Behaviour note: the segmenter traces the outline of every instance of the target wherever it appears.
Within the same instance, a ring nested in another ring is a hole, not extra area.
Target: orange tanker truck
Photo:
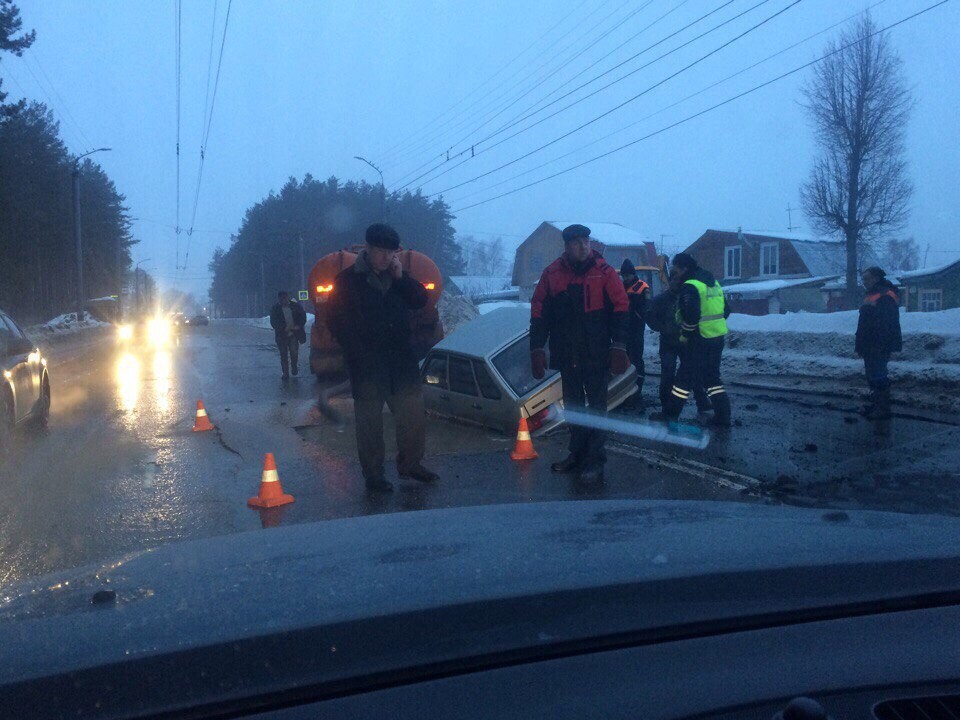
[[[325,313],[327,301],[335,290],[334,283],[338,273],[354,264],[357,254],[354,250],[341,250],[322,257],[313,267],[308,278],[310,293],[314,303],[316,312],[311,334],[310,363],[312,372],[319,378],[341,375],[346,372],[342,349],[327,328]],[[411,250],[401,250],[398,255],[402,267],[415,279],[422,283],[428,292],[429,300],[425,308],[410,313],[410,324],[419,358],[423,358],[428,350],[443,338],[443,330],[437,306],[442,290],[442,279],[439,269],[431,259],[422,253]]]

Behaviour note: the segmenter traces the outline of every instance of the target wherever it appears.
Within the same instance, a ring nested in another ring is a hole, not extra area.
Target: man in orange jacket
[[[543,378],[548,364],[546,348],[549,341],[549,366],[561,372],[565,408],[582,409],[588,405],[593,414],[607,415],[608,370],[617,376],[627,371],[630,364],[625,345],[625,328],[629,303],[622,283],[617,273],[590,244],[590,229],[576,223],[563,230],[564,254],[545,269],[534,292],[531,304],[531,368],[535,378]],[[603,480],[605,432],[597,429],[571,425],[568,457],[550,466],[555,472],[578,473],[582,482],[595,483]]]

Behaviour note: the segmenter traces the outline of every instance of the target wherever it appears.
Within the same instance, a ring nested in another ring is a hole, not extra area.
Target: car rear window
[[[502,396],[500,389],[491,377],[485,365],[478,361],[474,361],[473,366],[479,388],[481,393],[484,398],[492,400],[499,400]]]
[[[522,397],[538,386],[547,383],[549,379],[558,374],[556,370],[547,369],[544,379],[537,380],[533,378],[531,368],[528,336],[524,336],[494,356],[492,360],[494,366],[518,397]]]
[[[478,396],[477,388],[470,361],[464,358],[450,357],[449,362],[449,378],[450,390],[462,394],[473,396]]]
[[[448,389],[447,376],[447,355],[436,354],[428,357],[425,363],[423,371],[423,379],[424,383],[444,390]]]

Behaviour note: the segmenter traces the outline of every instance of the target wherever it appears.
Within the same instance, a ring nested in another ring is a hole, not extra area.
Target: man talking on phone
[[[329,302],[327,320],[331,332],[343,348],[350,376],[355,407],[358,454],[367,489],[376,492],[391,492],[394,486],[384,476],[383,404],[387,404],[394,416],[398,449],[397,468],[399,476],[427,483],[436,481],[439,476],[422,465],[425,448],[425,412],[422,398],[418,363],[408,322],[408,311],[423,308],[429,299],[426,289],[403,270],[399,259],[400,239],[395,229],[379,222],[366,228],[365,243],[354,264],[337,275]]]

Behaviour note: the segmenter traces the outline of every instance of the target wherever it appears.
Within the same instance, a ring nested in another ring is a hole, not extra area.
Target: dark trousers
[[[670,415],[678,418],[686,402],[698,384],[705,389],[717,416],[725,420],[729,420],[729,400],[722,382],[720,370],[724,343],[723,337],[706,339],[694,335],[680,352],[680,366],[671,393],[673,406]]]
[[[425,454],[425,411],[419,382],[406,383],[395,392],[389,391],[389,383],[373,379],[352,380],[352,386],[356,419],[356,435],[359,458],[364,479],[370,480],[382,477],[384,472],[385,451],[383,433],[383,407],[386,403],[394,417],[398,450],[397,461],[398,471],[402,473],[419,467]]]
[[[890,383],[888,375],[888,364],[890,357],[890,352],[871,351],[863,355],[865,373],[868,384],[871,390],[884,390],[889,387]]]
[[[664,347],[662,342],[659,351],[661,370],[659,389],[659,395],[662,409],[665,413],[671,405],[672,390],[677,374],[677,367],[680,356],[680,348]],[[706,412],[710,407],[710,403],[705,390],[701,382],[695,382],[692,389],[698,412]]]
[[[297,372],[298,362],[299,342],[296,335],[287,335],[285,336],[277,336],[276,343],[279,351],[282,371],[283,376],[288,377],[291,366]]]
[[[645,377],[644,350],[644,338],[642,329],[637,335],[632,337],[627,341],[626,346],[627,353],[631,364],[635,367],[637,374],[636,381],[638,389],[638,396],[642,394]]]
[[[606,367],[587,368],[572,365],[561,370],[563,399],[565,408],[583,411],[589,405],[591,413],[606,416],[607,408],[608,381]],[[569,451],[583,470],[600,466],[607,460],[604,449],[605,432],[596,429],[570,424]]]

